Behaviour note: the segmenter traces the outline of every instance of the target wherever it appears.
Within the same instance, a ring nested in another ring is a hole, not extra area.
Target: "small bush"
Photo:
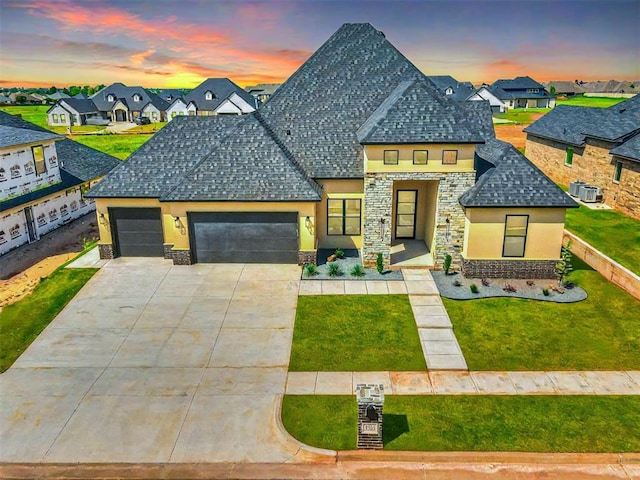
[[[340,259],[344,258],[344,251],[341,249],[337,249],[334,251],[334,255],[338,258]]]
[[[384,266],[383,257],[382,253],[378,253],[377,256],[376,265],[378,273],[381,274],[384,272]]]
[[[341,266],[337,263],[332,263],[328,264],[328,273],[330,277],[334,277],[341,276],[343,275],[343,271]]]
[[[350,272],[351,276],[358,277],[363,277],[365,274],[364,268],[359,264],[355,264],[352,268]]]
[[[476,284],[472,283],[470,286],[470,288],[471,292],[475,294],[478,293],[478,286]]]
[[[457,280],[453,282],[453,286],[457,287],[461,287],[462,285],[461,281]]]
[[[304,272],[307,277],[310,277],[318,274],[318,268],[315,263],[307,263],[304,268]]]
[[[450,254],[446,254],[443,264],[443,269],[445,273],[445,275],[448,275],[450,270],[452,261],[452,257]]]
[[[547,288],[542,288],[542,292],[544,296],[549,296],[549,289]]]

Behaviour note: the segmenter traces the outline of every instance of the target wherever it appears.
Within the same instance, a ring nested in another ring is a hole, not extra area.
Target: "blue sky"
[[[462,81],[485,82],[527,74],[538,80],[640,80],[640,0],[582,0],[422,1],[322,1],[110,0],[1,0],[0,8],[0,85],[85,85],[121,81],[127,84],[160,87],[192,87],[208,77],[228,77],[240,84],[281,82],[294,72],[299,65],[345,22],[369,22],[384,32],[389,40],[425,73],[431,75],[449,74]]]

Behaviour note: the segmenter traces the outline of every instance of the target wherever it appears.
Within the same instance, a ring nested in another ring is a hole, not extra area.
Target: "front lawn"
[[[573,264],[576,269],[570,278],[587,291],[588,299],[577,303],[564,304],[512,298],[494,298],[465,301],[442,299],[454,326],[454,330],[470,370],[640,370],[640,301],[604,279],[601,275],[574,257]]]
[[[69,138],[79,143],[86,145],[95,149],[111,155],[122,160],[124,160],[142,145],[152,137],[148,134],[132,135],[102,134],[104,135],[86,135],[70,136]]]
[[[565,228],[573,233],[603,253],[640,276],[640,221],[627,216],[614,210],[592,210],[582,205],[577,209],[567,209],[565,224]]]
[[[549,112],[552,109],[544,108],[518,108],[516,109],[512,109],[504,113],[495,113],[493,116],[498,119],[507,120],[515,123],[528,125],[545,113]]]
[[[319,296],[300,296],[298,302],[289,371],[425,371],[426,367],[411,306],[407,295],[323,295]]]
[[[12,115],[21,115],[22,120],[28,121],[46,129],[51,129],[47,124],[47,119],[46,112],[52,106],[48,105],[15,105],[13,106],[4,106],[0,107],[1,110]]]
[[[628,99],[624,98],[604,97],[595,97],[578,96],[564,99],[558,99],[556,102],[557,105],[566,105],[590,107],[608,108]]]
[[[640,396],[459,396],[455,395],[413,396],[386,395],[383,414],[383,440],[385,450],[442,451],[587,452],[640,452]],[[286,395],[283,400],[282,419],[286,430],[300,441],[313,446],[337,450],[355,449],[357,432],[357,406],[354,396],[306,396]]]
[[[49,276],[43,279],[31,294],[11,305],[4,307],[0,313],[0,373],[6,371],[13,363],[97,271],[97,269],[70,269],[60,268]]]

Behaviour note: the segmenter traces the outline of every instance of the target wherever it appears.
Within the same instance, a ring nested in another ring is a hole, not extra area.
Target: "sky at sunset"
[[[191,88],[208,77],[228,77],[242,86],[258,83],[281,83],[345,22],[369,22],[382,31],[391,42],[427,75],[451,75],[460,81],[485,82],[527,74],[539,81],[560,80],[640,80],[640,0],[592,0],[414,1],[302,1],[149,0],[0,0],[0,86],[55,86],[109,84],[114,82],[151,87]]]

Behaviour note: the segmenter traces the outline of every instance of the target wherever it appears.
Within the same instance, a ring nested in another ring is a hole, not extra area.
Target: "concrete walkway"
[[[461,349],[455,336],[452,325],[430,271],[425,269],[402,269],[404,281],[327,280],[301,280],[299,295],[400,294],[408,294],[416,322],[421,343],[427,366],[431,370],[467,370],[468,368]]]
[[[301,270],[296,265],[195,265],[188,267],[173,266],[170,260],[142,258],[119,258],[104,265],[0,379],[0,462],[41,463],[143,462],[147,463],[252,462],[280,463],[311,456],[310,451],[300,452],[300,444],[282,431],[279,422],[280,403],[285,387]]]
[[[640,395],[640,371],[555,371],[551,372],[537,371],[507,372],[459,372],[432,371],[428,372],[289,372],[287,378],[286,393],[293,395],[354,395],[357,384],[364,383],[383,384],[386,394],[407,395]]]

